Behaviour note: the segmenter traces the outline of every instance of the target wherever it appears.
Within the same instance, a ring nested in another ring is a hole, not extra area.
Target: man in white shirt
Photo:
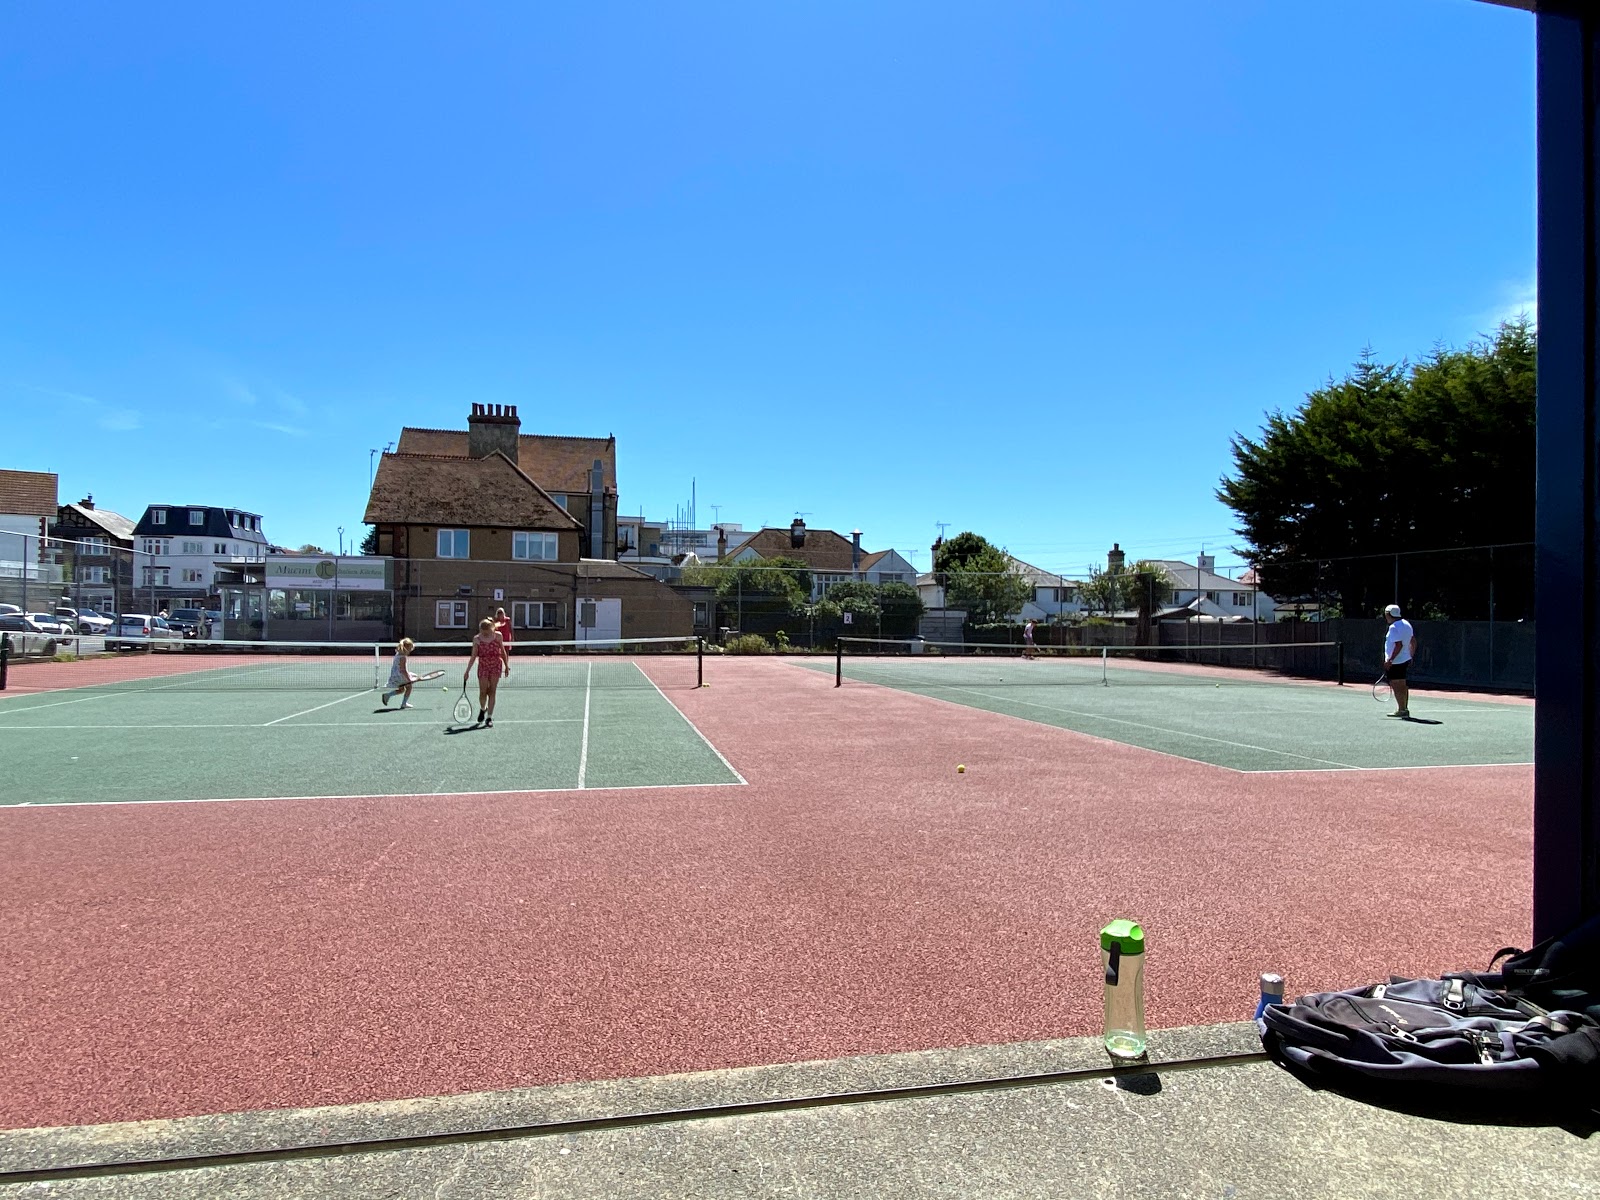
[[[1409,665],[1414,658],[1416,641],[1413,626],[1402,617],[1402,609],[1396,604],[1389,604],[1384,613],[1389,622],[1384,641],[1385,671],[1396,701],[1397,710],[1387,716],[1409,720],[1409,685],[1407,679]]]

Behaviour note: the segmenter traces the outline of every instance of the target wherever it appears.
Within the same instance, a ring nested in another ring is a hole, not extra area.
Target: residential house
[[[618,558],[617,486],[615,437],[593,438],[522,434],[516,405],[473,404],[467,431],[403,427],[395,453],[406,455],[431,455],[466,459],[481,458],[497,450],[540,486],[551,502],[574,519],[581,534],[581,557],[614,560]],[[380,544],[379,554],[391,553]]]
[[[91,493],[77,503],[60,505],[50,531],[63,565],[63,592],[77,609],[89,608],[107,614],[140,608],[135,602],[138,573],[135,569],[135,521],[113,511],[97,507]]]
[[[1165,572],[1173,589],[1168,605],[1155,616],[1159,620],[1270,621],[1277,619],[1278,601],[1262,592],[1252,582],[1231,579],[1214,572],[1214,555],[1200,554],[1195,564],[1180,560],[1151,560]]]
[[[820,599],[833,585],[851,580],[878,584],[894,582],[914,585],[917,577],[913,566],[895,551],[865,552],[861,546],[861,531],[855,529],[849,539],[831,530],[810,530],[798,517],[788,529],[767,527],[750,536],[736,549],[729,549],[720,561],[751,565],[775,558],[789,558],[805,563],[812,575],[812,600]]]
[[[0,602],[16,604],[26,609],[50,611],[59,597],[61,567],[47,547],[48,523],[56,515],[58,478],[54,473],[0,469]]]
[[[505,607],[520,639],[567,640],[686,635],[693,625],[690,603],[650,576],[606,557],[586,556],[586,550],[615,551],[615,440],[522,436],[515,406],[473,404],[466,432],[404,429],[397,450],[381,457],[364,519],[376,527],[379,555],[393,556],[394,632],[421,641],[468,640],[482,617]],[[577,459],[594,451],[586,493]],[[548,489],[536,472],[549,470],[557,482]]]
[[[649,520],[642,517],[618,516],[618,560],[666,582],[677,579],[681,565],[688,556],[701,563],[708,563],[745,543],[754,534],[744,531],[739,523],[719,523],[706,530],[679,528],[669,521]]]
[[[1032,590],[1031,596],[1014,618],[1018,621],[1048,621],[1077,616],[1083,612],[1077,581],[1070,579],[1059,573],[1047,571],[1008,554],[1006,557],[1009,569],[1026,579]]]
[[[137,565],[137,587],[141,599],[149,588],[153,605],[164,607],[191,606],[217,608],[222,585],[248,579],[258,579],[267,555],[268,542],[262,530],[262,516],[236,508],[191,504],[157,504],[149,506],[133,529]]]

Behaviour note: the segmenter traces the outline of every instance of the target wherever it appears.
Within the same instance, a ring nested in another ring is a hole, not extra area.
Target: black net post
[[[697,687],[704,687],[704,638],[697,635],[696,640],[697,672]]]
[[[1341,638],[1336,645],[1336,678],[1338,686],[1343,686],[1345,682],[1345,671],[1344,644]]]
[[[842,686],[842,664],[844,640],[841,635],[836,642],[836,679],[835,684],[836,688]]]
[[[5,690],[7,686],[8,667],[11,647],[9,633],[0,633],[0,690]]]

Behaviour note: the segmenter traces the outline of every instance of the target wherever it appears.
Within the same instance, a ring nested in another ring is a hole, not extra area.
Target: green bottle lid
[[[1145,948],[1144,931],[1138,923],[1123,918],[1111,922],[1100,931],[1102,949],[1106,951],[1118,949],[1121,955],[1127,956],[1144,954]]]

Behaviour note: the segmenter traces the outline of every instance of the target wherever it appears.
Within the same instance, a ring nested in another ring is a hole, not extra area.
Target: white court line
[[[55,701],[45,704],[0,709],[0,716],[8,716],[93,700],[145,694],[158,691],[169,690],[182,685],[168,684],[155,687],[104,691],[70,700]],[[113,688],[115,684],[92,685]],[[26,697],[20,694],[14,698],[20,700]],[[29,693],[25,695],[38,695],[51,693]],[[65,691],[80,689],[58,689]]]
[[[590,705],[592,689],[592,670],[593,664],[589,662],[586,674],[586,686],[584,702],[582,737],[577,782],[578,789],[584,789],[586,784],[587,759],[589,746],[590,712]]]
[[[635,663],[630,663],[647,681],[691,729],[712,751],[727,769],[733,774],[741,785],[748,782],[710,740],[666,695],[655,681]]]
[[[1349,769],[1365,772],[1408,771],[1425,770],[1460,770],[1505,767],[1533,767],[1534,762],[1519,762],[1450,764],[1429,764],[1409,766],[1356,767]],[[1253,774],[1294,774],[1327,773],[1326,769],[1310,768],[1296,768],[1294,769],[1268,769],[1246,770],[1240,773]]]
[[[322,710],[358,697],[370,695],[371,689],[365,689],[360,691],[303,711],[285,716],[263,724],[261,728],[268,728],[304,715]]]
[[[1305,761],[1320,763],[1327,767],[1350,770],[1363,769],[1355,765],[1317,757],[1192,733],[1125,719],[1105,716],[1100,714],[1039,704],[1034,702],[1013,699],[951,684],[951,690],[972,692],[972,694],[1060,713],[1081,716],[1097,720],[1126,725],[1141,729],[1262,752]]]
[[[185,799],[37,802],[26,802],[8,805],[0,802],[0,813],[24,807],[45,810],[54,808],[255,802],[358,800],[406,800],[436,797],[494,797],[572,793],[578,790],[573,788],[526,788],[488,791],[457,791],[445,790],[417,793],[371,794],[358,793],[323,795],[211,797]],[[602,786],[583,789],[589,791],[642,791],[749,786],[741,777],[738,782]]]
[[[22,725],[0,726],[0,733],[16,731],[58,730],[63,731],[132,730],[174,732],[208,729],[249,729],[256,730],[275,727],[258,723],[212,723],[169,725],[96,723],[91,725]],[[397,729],[418,728],[434,728],[431,724],[425,726],[402,719],[393,721],[303,722],[293,726],[276,726],[281,729],[338,728],[364,727]],[[562,723],[579,723],[580,718],[512,719],[501,720],[497,718],[497,725],[528,725]]]

